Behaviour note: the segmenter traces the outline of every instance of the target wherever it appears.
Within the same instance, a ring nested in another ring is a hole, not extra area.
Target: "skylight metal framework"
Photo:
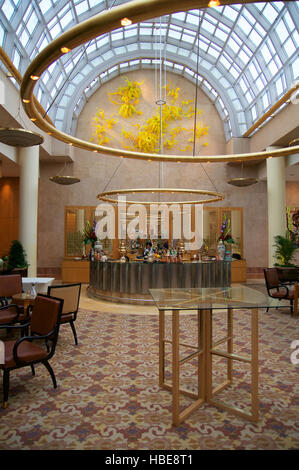
[[[298,50],[299,40],[298,27],[299,21],[298,2],[266,2],[253,4],[224,6],[178,13],[162,17],[162,38],[166,48],[166,69],[196,82],[197,46],[197,32],[200,21],[199,62],[198,84],[214,103],[223,121],[226,138],[239,137],[285,93],[299,77],[299,65]],[[88,98],[104,83],[118,75],[132,70],[155,67],[155,42],[153,37],[156,22],[161,19],[152,20],[117,29],[73,50],[51,65],[39,80],[36,96],[58,129],[74,134],[78,117]],[[32,0],[0,0],[0,44],[23,75],[31,61],[44,47],[64,31],[95,14],[125,2],[121,0],[112,1],[86,0]]]

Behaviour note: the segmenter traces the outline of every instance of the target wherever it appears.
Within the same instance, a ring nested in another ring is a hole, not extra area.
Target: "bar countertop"
[[[118,260],[108,261],[104,262],[96,260],[90,262],[90,281],[87,293],[92,297],[117,302],[144,304],[151,304],[153,301],[148,289],[163,288],[189,288],[212,287],[229,287],[231,283],[231,265],[230,261],[219,261],[179,262],[175,263],[163,262],[146,262],[142,259],[123,263]]]

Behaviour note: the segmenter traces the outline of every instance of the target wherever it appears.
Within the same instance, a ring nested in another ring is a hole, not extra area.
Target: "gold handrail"
[[[269,117],[286,102],[290,99],[292,95],[299,87],[299,83],[297,83],[287,92],[260,118],[244,133],[242,137],[249,137],[255,129],[256,129]]]

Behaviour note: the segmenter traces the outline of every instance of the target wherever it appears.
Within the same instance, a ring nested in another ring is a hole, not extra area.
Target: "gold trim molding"
[[[261,160],[271,157],[285,156],[299,152],[299,146],[260,152],[226,155],[204,156],[197,155],[192,156],[157,154],[149,154],[113,148],[99,145],[79,139],[56,129],[41,113],[33,94],[34,88],[39,78],[53,62],[69,51],[105,33],[110,32],[121,27],[121,18],[129,18],[133,24],[172,13],[194,9],[208,8],[208,1],[196,0],[134,0],[98,14],[79,24],[59,36],[40,52],[31,63],[27,69],[22,80],[20,92],[23,106],[30,119],[34,119],[34,124],[47,133],[59,140],[79,148],[112,156],[143,160],[173,162],[190,162],[194,163],[211,162],[221,162]],[[246,0],[241,1],[222,0],[221,5],[228,5],[238,3],[254,3]]]

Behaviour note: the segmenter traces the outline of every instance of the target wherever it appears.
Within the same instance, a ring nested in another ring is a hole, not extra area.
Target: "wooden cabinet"
[[[246,260],[241,259],[243,260],[233,260],[231,263],[231,282],[234,283],[245,282],[247,277],[246,276],[246,268],[247,268],[246,264]]]
[[[65,259],[62,263],[62,282],[74,282],[89,283],[89,278],[90,262],[87,260]]]

